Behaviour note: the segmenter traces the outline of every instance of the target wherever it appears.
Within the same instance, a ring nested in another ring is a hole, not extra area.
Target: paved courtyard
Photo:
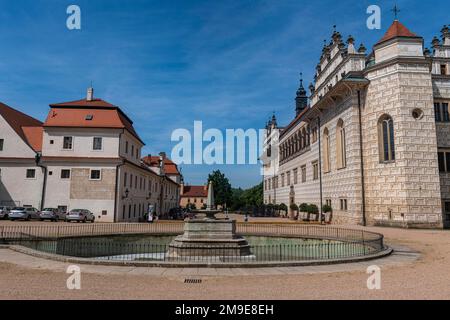
[[[68,299],[72,298],[89,299],[376,299],[450,299],[450,277],[448,272],[450,263],[450,232],[431,230],[409,230],[385,228],[365,228],[370,231],[381,232],[386,236],[386,243],[396,249],[394,254],[386,258],[359,263],[323,266],[269,268],[239,268],[235,269],[193,268],[156,268],[99,266],[81,265],[81,290],[67,290],[66,281],[69,275],[65,272],[68,264],[33,257],[7,249],[0,249],[0,299]],[[367,266],[377,264],[381,269],[381,290],[368,290],[366,284],[368,276],[366,272]],[[185,283],[185,279],[201,279],[201,283]]]

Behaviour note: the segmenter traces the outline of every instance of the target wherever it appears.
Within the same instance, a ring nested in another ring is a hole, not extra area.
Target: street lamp
[[[128,187],[125,191],[125,196],[122,196],[122,199],[124,199],[128,198],[129,192]]]

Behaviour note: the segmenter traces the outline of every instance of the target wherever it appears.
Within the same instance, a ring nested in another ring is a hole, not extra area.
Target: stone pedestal
[[[236,235],[236,220],[203,219],[194,219],[190,220],[186,220],[184,226],[184,234],[177,237],[173,240],[169,246],[169,257],[185,257],[189,256],[196,257],[231,257],[251,255],[250,246],[244,238]]]

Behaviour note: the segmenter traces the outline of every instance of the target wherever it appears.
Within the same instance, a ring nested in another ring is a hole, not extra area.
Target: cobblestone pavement
[[[0,249],[0,299],[68,299],[72,298],[87,299],[373,299],[450,299],[450,277],[447,272],[450,261],[450,232],[431,230],[409,230],[385,228],[366,228],[367,230],[385,233],[387,243],[395,248],[395,253],[387,258],[351,264],[300,267],[215,269],[197,268],[158,268],[95,266],[81,265],[81,290],[67,290],[66,281],[69,275],[65,272],[68,264],[33,257],[5,249]],[[368,290],[366,285],[368,276],[366,267],[375,264],[381,268],[382,290]],[[202,283],[184,283],[187,278],[201,279]]]

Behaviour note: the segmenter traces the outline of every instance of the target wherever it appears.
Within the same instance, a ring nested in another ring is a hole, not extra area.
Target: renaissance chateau
[[[320,59],[317,65],[313,84],[309,86],[309,98],[301,80],[295,101],[296,118],[284,127],[278,125],[275,116],[268,122],[265,149],[267,159],[264,163],[264,203],[286,204],[289,208],[291,204],[312,203],[321,208],[326,204],[332,207],[331,223],[395,226],[409,228],[441,228],[450,226],[450,120],[448,106],[450,99],[450,31],[446,25],[441,29],[441,39],[434,37],[431,50],[424,48],[424,38],[410,30],[396,19],[381,39],[368,52],[363,45],[355,47],[355,39],[351,36],[344,40],[337,30],[332,35],[331,42],[324,45]]]

